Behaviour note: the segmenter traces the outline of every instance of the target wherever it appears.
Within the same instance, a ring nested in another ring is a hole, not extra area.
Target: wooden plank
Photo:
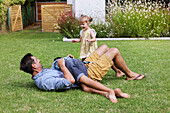
[[[42,6],[41,9],[41,14],[42,26],[42,32],[44,32],[44,18],[43,13],[44,11]]]
[[[23,30],[23,26],[22,19],[21,6],[20,4],[19,8],[20,6],[20,13],[19,11],[20,15],[20,21],[21,19],[20,23],[21,27],[20,25],[21,29],[22,30]]]
[[[71,11],[72,13],[72,5],[68,4],[70,5],[66,5],[62,4],[63,5],[43,5],[41,6],[41,10],[42,26],[42,31],[45,32],[53,32],[54,30],[53,25],[57,23],[57,19],[60,18],[60,15],[65,14],[65,13]]]
[[[13,26],[13,30],[16,24],[17,20],[17,19],[19,15],[19,8],[18,6],[17,16],[16,14],[15,20]]]
[[[21,6],[19,5],[15,5],[17,6],[11,6],[10,10],[11,16],[11,25],[12,31],[23,30],[22,18],[21,11]]]
[[[41,5],[51,5],[49,4],[53,5],[58,4],[62,4],[66,5],[68,3],[64,2],[37,2],[37,14],[38,18],[37,16],[37,20],[40,20],[41,22],[41,16],[38,16],[38,15],[41,15]]]

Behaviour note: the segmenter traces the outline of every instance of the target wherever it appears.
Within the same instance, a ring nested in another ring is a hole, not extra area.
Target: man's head
[[[42,66],[40,63],[40,60],[39,60],[30,53],[27,53],[22,59],[20,63],[20,70],[24,70],[23,71],[28,73],[33,74],[34,71],[37,71],[42,70],[43,67]]]

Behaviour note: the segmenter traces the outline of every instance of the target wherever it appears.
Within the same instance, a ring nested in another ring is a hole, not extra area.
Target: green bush
[[[154,3],[148,2],[143,2],[143,3],[140,1],[132,3],[128,1],[124,1],[121,5],[119,2],[115,2],[108,5],[110,7],[106,8],[108,9],[107,20],[108,21],[111,28],[111,30],[110,28],[111,33],[110,37],[155,37],[168,36],[169,34],[169,26],[170,22],[169,21],[169,17],[168,13],[169,9],[167,8],[168,9],[163,8],[163,7],[162,3],[152,2]]]
[[[96,30],[97,34],[96,38],[97,37],[103,38],[110,37],[112,38],[115,37],[157,37],[170,36],[169,29],[170,22],[169,19],[170,17],[168,13],[169,13],[169,9],[168,8],[164,9],[162,3],[152,2],[154,3],[148,2],[143,2],[143,3],[140,1],[132,3],[133,2],[128,1],[124,1],[121,5],[118,1],[108,4],[107,10],[106,21],[108,22],[97,24],[91,24],[91,27]],[[80,37],[79,35],[80,29],[78,19],[74,18],[71,13],[66,13],[65,15],[61,15],[61,17],[59,20],[60,25],[62,29],[61,28],[61,33],[65,36],[71,38],[76,38]]]
[[[6,25],[7,17],[7,11],[10,6],[15,5],[22,5],[26,2],[28,4],[29,4],[34,1],[36,0],[0,0],[0,26],[2,29],[2,31],[6,31],[7,29]]]
[[[81,29],[79,25],[78,19],[71,15],[73,14],[71,12],[67,12],[63,14],[60,14],[60,18],[57,20],[58,24],[61,28],[61,34],[67,37],[68,38],[76,38],[80,37],[79,33]]]
[[[98,38],[105,38],[109,37],[109,33],[110,31],[109,27],[107,23],[101,23],[99,24],[93,24],[92,23],[91,28],[95,29],[96,33],[97,33],[96,36]]]

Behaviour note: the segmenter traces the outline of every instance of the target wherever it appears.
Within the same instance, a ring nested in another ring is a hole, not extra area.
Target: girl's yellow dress
[[[96,33],[94,29],[89,28],[89,29],[85,31],[83,30],[80,31],[80,36],[82,37],[81,41],[80,56],[81,59],[84,58],[88,57],[90,54],[91,53],[97,49],[97,41],[93,42],[88,42],[84,40],[87,39],[92,39],[91,35],[90,34],[91,32],[95,32],[95,37],[96,35]]]

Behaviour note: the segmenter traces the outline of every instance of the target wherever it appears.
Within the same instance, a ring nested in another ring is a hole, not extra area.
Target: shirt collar
[[[32,76],[33,81],[34,80],[43,75],[43,71],[44,72],[48,70],[47,68],[43,68],[41,71],[34,76]]]

